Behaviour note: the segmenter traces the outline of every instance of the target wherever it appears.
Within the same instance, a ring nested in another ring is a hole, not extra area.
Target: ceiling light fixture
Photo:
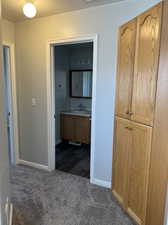
[[[30,2],[27,2],[23,7],[23,12],[26,17],[31,18],[35,17],[37,12],[37,10],[34,4]]]

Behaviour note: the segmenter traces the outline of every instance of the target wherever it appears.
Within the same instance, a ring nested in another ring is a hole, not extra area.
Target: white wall
[[[70,45],[73,47],[69,47],[69,51],[70,69],[73,70],[81,70],[93,69],[93,44],[91,43],[83,43],[85,44]]]
[[[48,164],[47,145],[47,130],[46,85],[46,43],[48,39],[62,39],[96,33],[98,34],[98,60],[96,90],[97,95],[96,104],[96,132],[95,130],[96,139],[94,169],[94,176],[95,182],[110,186],[112,170],[112,154],[113,134],[114,112],[115,89],[117,52],[117,34],[119,26],[125,23],[160,1],[158,0],[126,0],[122,2],[111,4],[63,14],[21,22],[16,24],[16,45],[17,81],[19,88],[19,111],[20,133],[20,143],[21,159],[46,165]],[[37,102],[37,106],[33,108],[31,105],[31,98],[36,96]]]
[[[63,111],[69,110],[69,87],[68,83],[69,65],[69,52],[67,47],[62,46],[59,46],[55,47],[55,104],[56,124],[56,144],[61,140],[60,133],[60,112]]]
[[[76,70],[81,69],[85,70],[89,69],[93,69],[93,44],[89,43],[90,44],[86,43],[85,44],[81,44],[76,46],[71,47],[69,50],[69,56],[70,66],[70,70]],[[91,111],[92,103],[92,99],[76,98],[70,98],[70,107],[73,111],[74,110],[78,109],[80,104],[82,104],[86,110],[87,110]]]
[[[14,23],[4,19],[2,21],[2,39],[3,43],[15,43],[15,25]]]

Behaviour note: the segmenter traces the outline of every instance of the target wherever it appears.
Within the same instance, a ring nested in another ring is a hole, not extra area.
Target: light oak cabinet
[[[153,129],[156,95],[159,54],[160,40],[161,20],[162,4],[159,4],[121,27],[119,34],[118,59],[118,67],[116,95],[116,109],[115,130],[114,143],[112,192],[125,210],[139,225],[146,225],[146,217],[148,193],[149,174],[151,154],[152,133]]]
[[[68,141],[73,141],[75,138],[75,119],[74,117],[69,115],[65,115],[61,114],[61,127],[60,125],[61,131],[61,138]]]
[[[118,57],[118,73],[117,77],[116,110],[116,115],[121,117],[130,119],[137,122],[152,126],[153,122],[157,81],[158,64],[159,54],[160,35],[161,13],[161,5],[159,5],[141,15],[120,28],[119,38]]]
[[[116,117],[115,126],[115,146],[114,150],[113,167],[113,192],[114,194],[125,209],[127,207],[128,197],[128,164],[130,145],[131,141],[130,136],[130,130],[125,128],[130,126],[130,121]]]
[[[131,122],[130,127],[130,131],[131,141],[129,154],[128,167],[129,168],[128,173],[129,180],[128,183],[128,201],[127,205],[128,209],[128,213],[133,217],[138,224],[145,224],[146,213],[147,199],[148,184],[149,170],[150,164],[151,144],[152,132],[152,128],[144,125],[133,122]]]
[[[115,149],[113,169],[113,193],[117,198],[122,205],[138,224],[144,224],[146,215],[147,194],[148,186],[148,179],[150,162],[151,144],[152,132],[152,128],[145,125],[140,124],[124,119],[116,117],[116,125]]]
[[[154,112],[155,106],[155,102],[158,68],[159,51],[160,39],[161,15],[161,9],[160,5],[152,9],[139,16],[137,20],[137,39],[135,61],[134,83],[133,88],[132,111],[132,120],[143,123],[147,125],[153,125]]]
[[[91,122],[89,117],[74,115],[69,115],[61,114],[61,138],[64,140],[68,141],[77,142],[85,144],[90,144],[90,128],[91,130],[90,122]]]
[[[119,37],[119,43],[118,60],[118,64],[117,89],[116,96],[117,94],[116,100],[117,98],[116,111],[117,115],[122,117],[125,118],[130,118],[131,114],[130,115],[131,109],[132,96],[133,86],[134,66],[135,47],[136,35],[136,25],[137,27],[136,18],[125,25],[122,26],[120,30]]]
[[[75,129],[75,133],[76,141],[81,143],[88,144],[90,143],[90,128],[91,130],[90,122],[91,122],[89,118],[85,117],[76,117],[75,122],[76,122]]]

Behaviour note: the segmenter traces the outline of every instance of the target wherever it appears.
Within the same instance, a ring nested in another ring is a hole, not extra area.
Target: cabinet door
[[[133,89],[132,116],[132,120],[148,125],[152,125],[153,121],[155,102],[156,89],[158,68],[159,49],[160,39],[160,34],[161,12],[161,5],[157,5],[157,6],[146,12],[138,17],[137,28],[137,39],[136,46],[135,65],[134,84]]]
[[[90,119],[86,117],[76,117],[76,121],[75,119],[76,124],[75,127],[76,127],[75,134],[76,141],[81,143],[88,144],[90,143]]]
[[[116,115],[124,118],[130,118],[131,103],[132,97],[132,86],[133,82],[134,66],[135,45],[136,36],[136,18],[120,28],[119,38],[118,55],[118,67],[117,82],[116,103]]]
[[[64,140],[73,141],[74,141],[75,137],[75,118],[73,116],[67,115],[61,115],[61,136]]]
[[[115,126],[115,138],[114,142],[115,142],[114,146],[113,163],[113,185],[112,189],[113,193],[118,200],[122,205],[125,209],[127,206],[128,192],[127,194],[128,188],[127,189],[128,183],[128,167],[129,163],[128,163],[131,140],[131,131],[128,129],[130,125],[130,121],[116,117]]]
[[[128,175],[129,179],[128,190],[128,203],[127,208],[128,206],[128,212],[134,219],[138,224],[145,224],[146,211],[147,201],[147,191],[148,187],[149,171],[150,162],[151,144],[152,132],[152,128],[147,126],[131,122],[130,124],[131,130],[132,128],[131,135],[131,143],[129,151],[129,171]]]

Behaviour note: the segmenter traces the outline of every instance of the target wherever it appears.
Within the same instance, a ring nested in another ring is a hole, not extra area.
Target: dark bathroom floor
[[[89,178],[90,178],[90,145],[85,145],[77,146],[71,145],[67,143],[60,143],[56,148],[56,169],[61,171],[84,177]]]

